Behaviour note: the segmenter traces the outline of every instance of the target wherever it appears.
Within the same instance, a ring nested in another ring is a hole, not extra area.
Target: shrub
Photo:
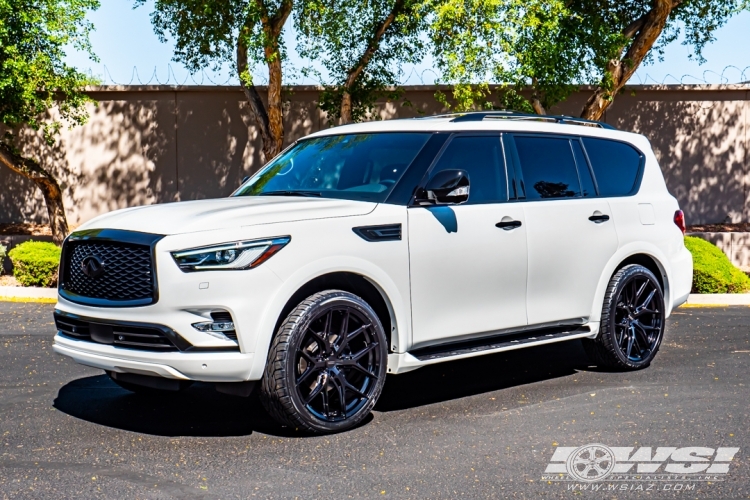
[[[6,251],[8,249],[4,246],[0,244],[0,273],[2,272],[1,268],[2,266],[2,262],[6,256]]]
[[[734,266],[725,254],[712,243],[697,237],[685,237],[685,245],[692,254],[694,270],[693,272],[692,293],[742,293],[750,289],[750,278],[738,268]]]
[[[27,241],[13,248],[8,254],[13,264],[13,273],[16,279],[24,286],[34,286],[51,287],[57,283],[57,274],[61,253],[61,249],[52,243],[47,242]]]

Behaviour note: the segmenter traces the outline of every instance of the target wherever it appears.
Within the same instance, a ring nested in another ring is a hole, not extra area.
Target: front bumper
[[[254,357],[253,353],[227,352],[156,352],[127,349],[73,339],[57,334],[54,338],[53,350],[57,353],[66,356],[83,365],[119,373],[130,373],[174,379],[210,382],[240,382],[249,380]]]

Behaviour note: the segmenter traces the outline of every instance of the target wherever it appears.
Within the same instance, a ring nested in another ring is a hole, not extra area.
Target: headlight
[[[248,269],[256,267],[267,260],[284,247],[291,239],[290,235],[269,239],[232,242],[204,247],[184,250],[170,253],[182,271],[187,272],[209,270],[231,270]]]

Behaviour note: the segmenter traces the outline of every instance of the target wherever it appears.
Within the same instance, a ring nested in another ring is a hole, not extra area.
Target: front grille
[[[178,349],[161,329],[155,327],[96,323],[79,318],[55,313],[54,317],[57,329],[64,335],[76,339],[134,349],[165,352],[170,351],[177,351]]]
[[[154,302],[155,292],[151,251],[149,246],[107,241],[72,241],[66,244],[65,255],[64,275],[61,289],[81,297],[111,301],[137,301]],[[93,277],[84,273],[83,261],[92,256],[102,267],[101,275]]]

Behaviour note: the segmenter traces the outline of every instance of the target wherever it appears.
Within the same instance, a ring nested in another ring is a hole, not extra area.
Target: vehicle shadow
[[[485,393],[575,374],[580,371],[594,371],[598,370],[588,358],[579,341],[575,340],[521,349],[445,363],[436,364],[403,374],[390,376],[385,385],[383,393],[375,408],[376,411],[390,411],[401,410]]]
[[[79,419],[113,428],[146,434],[171,437],[180,436],[213,437],[243,436],[258,432],[278,436],[304,436],[297,431],[279,426],[264,410],[258,397],[258,389],[248,398],[236,397],[216,392],[211,384],[197,383],[181,393],[166,392],[155,397],[134,394],[119,387],[104,374],[75,380],[60,388],[53,406],[62,412]],[[571,341],[428,366],[410,373],[389,376],[382,395],[374,410],[384,412],[407,409],[461,398],[574,374],[579,371],[593,369],[578,341]],[[367,425],[369,418],[361,425]]]

